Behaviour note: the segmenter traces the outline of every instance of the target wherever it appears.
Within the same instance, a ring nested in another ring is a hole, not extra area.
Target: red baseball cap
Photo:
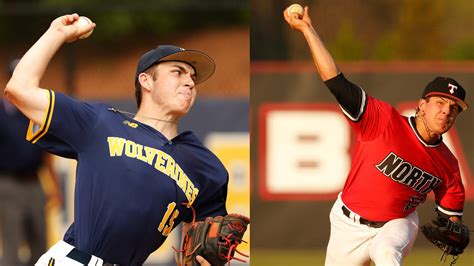
[[[445,77],[436,77],[434,80],[427,84],[422,95],[422,99],[431,96],[436,96],[445,97],[450,99],[456,102],[463,110],[467,110],[469,106],[465,101],[466,92],[462,86],[458,82],[451,78]]]

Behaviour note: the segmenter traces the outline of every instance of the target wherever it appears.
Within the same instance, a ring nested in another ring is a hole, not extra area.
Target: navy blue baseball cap
[[[194,50],[189,50],[173,45],[159,45],[159,46],[143,55],[139,61],[137,67],[135,77],[135,86],[138,87],[138,76],[152,66],[160,62],[171,61],[177,61],[184,62],[192,66],[196,73],[196,84],[201,83],[210,78],[215,71],[216,66],[211,57],[202,52]]]
[[[464,110],[468,109],[468,105],[465,101],[466,92],[462,86],[458,82],[451,78],[445,77],[436,77],[434,80],[427,84],[422,95],[422,99],[431,96],[436,96],[445,97],[450,99],[454,101]]]

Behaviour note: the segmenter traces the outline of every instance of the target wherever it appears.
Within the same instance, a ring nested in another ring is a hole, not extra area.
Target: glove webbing
[[[230,260],[234,259],[238,261],[246,263],[247,261],[243,259],[232,256],[233,251],[247,258],[250,256],[237,250],[237,247],[240,243],[236,241],[232,241],[232,233],[226,236],[219,235],[224,242],[218,242],[218,245],[224,245],[229,244],[229,250],[226,256],[222,254],[219,254],[220,256],[228,261],[228,265],[230,266]],[[178,266],[182,266],[179,261],[185,261],[181,259],[186,254],[184,254],[190,247],[183,247],[179,250],[174,247],[172,247],[175,252],[175,259]],[[185,203],[180,204],[185,205],[192,210],[193,216],[192,220],[191,225],[195,223],[196,217],[196,213],[192,205]],[[186,243],[191,244],[191,241],[188,241],[188,237],[187,232],[183,229],[182,233],[185,237],[183,240],[183,244]],[[191,255],[197,251],[201,245],[200,242],[190,253],[186,255]],[[241,231],[245,229],[234,228],[231,224],[227,224],[227,227],[231,230],[235,229],[237,231]],[[242,240],[241,241],[247,244],[247,241]]]
[[[446,250],[444,250],[440,258],[440,261],[444,263],[445,263],[446,259],[449,255],[449,250],[448,252],[449,247],[447,247]],[[450,264],[450,266],[454,266],[452,265],[456,264],[457,260],[459,256],[457,255],[453,255],[453,259]]]
[[[450,253],[451,247],[446,246],[440,258],[440,261],[443,261],[443,263],[445,262],[447,257],[449,256],[448,254]],[[459,257],[459,255],[453,255],[453,260],[451,261],[450,266],[453,266],[457,261]],[[470,232],[474,232],[473,230],[468,231]],[[444,261],[443,259],[444,257]]]
[[[233,234],[228,234],[230,235],[224,236],[221,235],[221,239],[225,241],[226,242],[218,243],[218,245],[223,245],[228,244],[229,246],[229,250],[227,256],[222,255],[224,254],[220,254],[223,258],[227,259],[228,263],[229,266],[230,266],[230,260],[233,259],[246,263],[247,261],[243,259],[241,259],[231,255],[233,251],[247,258],[250,256],[237,250],[238,243],[236,241],[232,242],[231,236],[232,238]],[[231,224],[227,224],[227,225],[231,230],[236,229],[234,230],[240,231],[236,228],[233,228]],[[248,243],[242,239],[241,241],[245,243]]]

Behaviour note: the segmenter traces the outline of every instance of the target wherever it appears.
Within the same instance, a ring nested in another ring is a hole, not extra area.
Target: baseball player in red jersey
[[[309,45],[316,67],[325,84],[334,95],[339,103],[342,110],[355,132],[357,141],[354,150],[352,165],[345,184],[330,213],[331,233],[326,256],[326,265],[370,265],[371,260],[377,265],[401,265],[416,239],[419,223],[416,207],[425,201],[428,192],[433,191],[435,195],[437,215],[449,217],[452,221],[461,222],[465,195],[457,160],[443,142],[442,135],[450,129],[459,113],[468,108],[465,100],[465,91],[454,79],[437,77],[427,85],[418,104],[416,117],[404,117],[387,103],[371,97],[361,88],[347,80],[339,70],[336,64],[312,26],[307,6],[302,19],[296,14],[289,15],[287,10],[284,11],[284,18],[292,28],[301,32]]]

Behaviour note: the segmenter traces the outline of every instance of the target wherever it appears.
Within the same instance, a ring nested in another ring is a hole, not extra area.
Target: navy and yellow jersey
[[[51,91],[48,109],[41,125],[35,126],[31,123],[27,136],[29,140],[54,153],[65,153],[78,160],[74,205],[74,221],[63,239],[82,251],[92,254],[112,263],[128,265],[142,265],[148,256],[162,244],[171,230],[183,221],[188,222],[192,220],[192,210],[186,205],[191,205],[196,211],[198,220],[202,220],[209,216],[227,215],[225,204],[227,193],[228,173],[217,157],[202,144],[192,132],[187,131],[170,140],[153,128],[132,119],[104,104],[92,104],[77,101],[62,94]],[[55,148],[55,139],[59,145]]]

